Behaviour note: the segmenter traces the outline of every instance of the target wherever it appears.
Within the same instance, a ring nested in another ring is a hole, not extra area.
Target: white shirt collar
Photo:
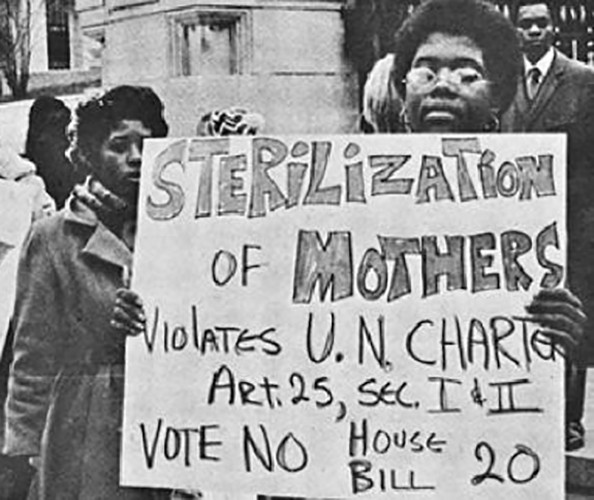
[[[534,64],[530,63],[526,57],[524,57],[524,74],[526,78],[530,72],[534,67],[538,68],[542,77],[546,75],[550,69],[553,63],[555,55],[554,49],[551,46],[548,51]]]

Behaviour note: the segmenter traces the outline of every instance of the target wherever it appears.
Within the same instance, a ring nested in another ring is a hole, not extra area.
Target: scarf
[[[76,184],[73,190],[73,195],[75,199],[93,211],[101,222],[112,232],[125,243],[128,248],[133,252],[136,229],[136,207],[131,206],[123,199],[109,190],[98,180],[92,176],[88,176],[83,184]]]

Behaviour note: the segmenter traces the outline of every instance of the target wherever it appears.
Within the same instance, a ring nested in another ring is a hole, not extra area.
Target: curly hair
[[[472,40],[482,51],[488,77],[493,84],[493,97],[498,108],[501,113],[507,109],[515,96],[517,80],[522,68],[522,59],[517,32],[509,20],[491,4],[483,0],[428,0],[420,5],[403,24],[396,34],[394,74],[394,80],[400,95],[405,99],[405,85],[404,80],[411,66],[419,47],[434,33],[442,33],[454,36],[463,36]]]
[[[98,96],[93,97],[77,106],[75,113],[71,134],[70,158],[77,166],[92,170],[102,144],[114,128],[123,120],[138,120],[146,127],[151,130],[152,137],[166,137],[168,130],[168,126],[163,116],[164,107],[162,101],[150,87],[122,85],[114,88]]]

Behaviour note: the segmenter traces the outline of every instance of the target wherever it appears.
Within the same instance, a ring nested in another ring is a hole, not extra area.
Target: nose
[[[141,145],[134,142],[131,144],[128,156],[128,162],[131,166],[140,167],[142,156],[142,150]]]
[[[528,31],[528,34],[532,36],[539,36],[541,32],[541,31],[537,24],[533,22],[533,24],[532,22]]]
[[[451,71],[449,68],[443,67],[436,73],[436,77],[432,91],[433,94],[435,92],[440,93],[453,93],[455,89],[455,86],[451,78]]]

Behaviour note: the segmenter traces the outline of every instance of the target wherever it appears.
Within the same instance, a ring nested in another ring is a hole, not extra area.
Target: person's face
[[[554,37],[554,30],[550,11],[545,3],[539,3],[530,5],[521,6],[518,11],[516,26],[519,33],[523,51],[530,62],[534,63],[540,59],[547,51],[552,46]]]
[[[468,37],[451,35],[442,33],[435,33],[430,35],[424,43],[419,46],[406,79],[406,92],[405,107],[413,132],[481,132],[491,118],[491,89],[487,77],[481,49]]]
[[[99,147],[99,170],[96,174],[100,181],[109,189],[123,198],[131,204],[135,204],[137,200],[140,177],[141,157],[143,140],[151,136],[151,131],[138,120],[121,120]]]

